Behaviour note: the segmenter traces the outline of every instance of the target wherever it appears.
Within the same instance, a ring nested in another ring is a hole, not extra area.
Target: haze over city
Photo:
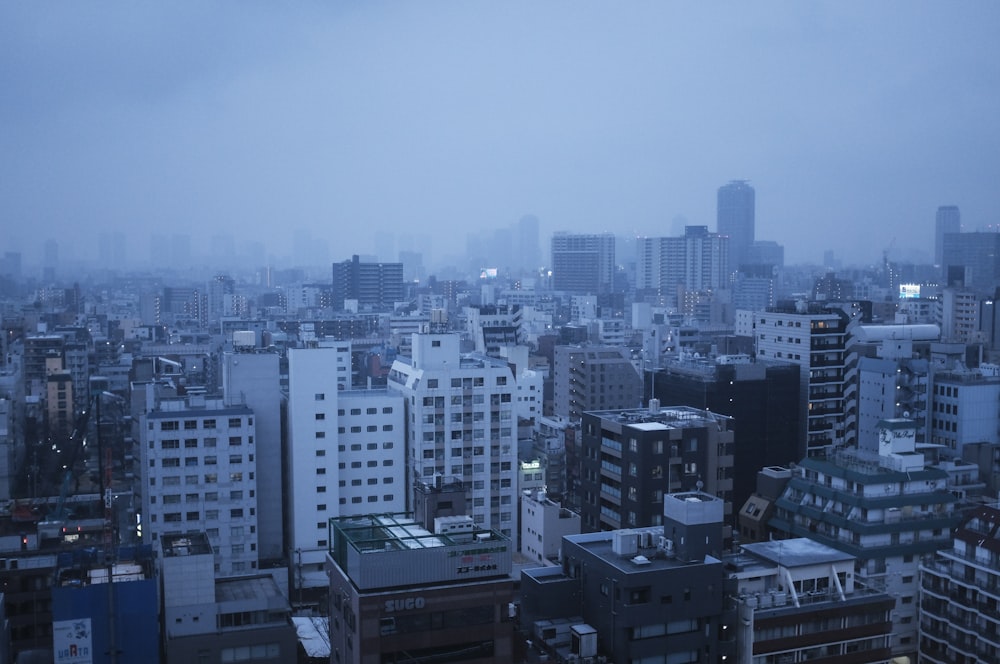
[[[58,239],[62,257],[95,260],[100,233],[123,232],[136,265],[148,259],[150,233],[186,233],[203,246],[215,232],[263,243],[269,256],[289,256],[294,230],[327,250],[331,261],[377,251],[376,238],[420,233],[431,237],[431,269],[464,252],[466,234],[514,224],[525,213],[540,218],[542,247],[553,231],[614,232],[620,235],[672,235],[686,223],[715,226],[715,189],[731,179],[748,179],[757,191],[757,237],[783,243],[788,263],[817,262],[829,248],[847,263],[875,262],[889,246],[897,259],[929,262],[936,207],[959,204],[965,229],[984,229],[999,222],[997,183],[1000,177],[1000,70],[1000,7],[993,3],[648,3],[544,3],[265,5],[7,5],[0,9],[0,81],[7,100],[0,107],[0,197],[6,249],[24,252],[26,262],[38,262],[46,238]]]

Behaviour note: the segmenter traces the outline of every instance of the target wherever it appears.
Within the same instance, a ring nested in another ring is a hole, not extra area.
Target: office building
[[[735,180],[719,188],[717,194],[717,233],[730,238],[728,270],[729,274],[734,274],[745,263],[751,246],[755,240],[755,191],[747,181]]]
[[[346,664],[368,662],[464,662],[470,664],[504,663],[513,661],[513,623],[509,620],[508,605],[514,599],[511,572],[513,545],[501,532],[477,528],[470,519],[441,521],[433,533],[402,513],[330,519],[331,543],[326,566],[329,577],[331,661]]]
[[[412,356],[396,358],[388,379],[388,388],[405,398],[409,413],[407,451],[412,483],[433,481],[436,476],[458,479],[469,489],[465,514],[471,515],[477,527],[497,530],[513,540],[517,534],[517,501],[516,388],[512,371],[506,361],[479,354],[461,354],[459,348],[460,342],[458,334],[415,333],[412,337]]]
[[[942,263],[946,286],[964,287],[976,293],[992,295],[1000,282],[1000,233],[992,232],[971,232],[969,233],[945,233],[943,237]]]
[[[794,469],[769,525],[772,530],[787,537],[806,537],[856,557],[855,578],[869,587],[881,587],[896,600],[893,617],[892,655],[899,656],[913,655],[917,650],[918,606],[916,602],[920,557],[951,545],[950,531],[959,522],[953,508],[958,499],[948,489],[948,474],[943,470],[925,465],[923,454],[915,452],[913,423],[905,420],[886,420],[879,428],[880,451],[876,454],[855,450],[838,452],[828,458],[805,458]]]
[[[986,663],[1000,661],[1000,512],[997,505],[979,506],[965,516],[955,532],[951,545],[924,559],[920,567],[920,586],[918,599],[920,607],[919,640],[919,659],[929,664],[949,664],[953,662]]]
[[[345,300],[356,300],[360,307],[380,309],[390,307],[395,303],[404,299],[403,263],[385,263],[363,262],[357,254],[340,263],[334,263],[332,267],[332,290],[331,305],[336,310],[344,309]]]
[[[325,590],[328,584],[323,569],[329,538],[327,523],[331,517],[372,512],[397,511],[406,507],[405,403],[398,393],[381,390],[352,391],[340,388],[339,377],[347,375],[350,364],[348,345],[322,348],[292,349],[288,353],[289,371],[286,462],[288,506],[286,520],[287,538],[293,571],[292,588]]]
[[[649,408],[590,412],[584,413],[582,421],[582,476],[577,492],[584,532],[661,525],[665,496],[671,493],[699,490],[719,498],[724,507],[726,540],[731,537],[734,432],[729,418],[711,412],[685,407],[660,407],[658,400],[651,400]]]
[[[525,215],[519,221],[515,231],[516,235],[515,241],[516,243],[515,266],[526,274],[537,274],[542,265],[539,237],[539,219],[533,215]]]
[[[621,346],[584,345],[580,346],[555,346],[553,371],[554,415],[577,423],[584,412],[634,408],[640,404],[642,396],[642,378],[632,361],[629,350]]]
[[[958,206],[950,205],[941,206],[937,209],[935,223],[935,265],[942,266],[944,263],[944,239],[946,234],[957,234],[961,232],[961,218]]]
[[[616,267],[615,238],[612,233],[596,234],[573,234],[565,232],[558,232],[553,235],[551,242],[551,267],[554,290],[568,293],[581,294],[604,295],[612,292]]]
[[[741,506],[754,491],[756,473],[764,466],[785,466],[800,458],[799,421],[804,415],[798,408],[800,366],[783,362],[759,360],[753,361],[746,355],[725,355],[705,358],[686,357],[668,360],[663,367],[651,373],[648,397],[654,397],[663,403],[701,409],[729,417],[735,421],[733,447],[733,506]]]
[[[215,574],[224,576],[245,574],[258,567],[256,456],[254,412],[243,404],[227,405],[222,399],[194,396],[185,398],[164,399],[139,419],[141,443],[143,538],[144,543],[157,545],[161,537],[193,531],[205,531],[215,551]]]
[[[856,434],[856,386],[857,358],[853,349],[855,328],[860,324],[860,307],[855,304],[800,303],[796,306],[781,306],[754,314],[756,358],[789,362],[800,366],[800,412],[807,414],[800,421],[800,456],[821,454],[830,447],[853,444]]]
[[[985,374],[978,370],[961,369],[934,372],[928,401],[931,411],[927,419],[928,442],[941,446],[939,453],[942,459],[963,459],[965,443],[987,443],[993,445],[1000,443],[998,428],[1000,421],[997,405],[1000,400],[1000,376]]]
[[[970,343],[982,340],[983,336],[981,332],[980,317],[981,308],[979,295],[971,289],[947,287],[942,290],[934,305],[934,321],[940,328],[942,340],[957,343]]]
[[[664,497],[662,526],[582,534],[562,538],[562,567],[543,567],[521,571],[521,624],[530,628],[534,657],[548,657],[548,661],[578,661],[637,662],[722,662],[721,630],[724,583],[722,556],[723,501],[697,491]]]

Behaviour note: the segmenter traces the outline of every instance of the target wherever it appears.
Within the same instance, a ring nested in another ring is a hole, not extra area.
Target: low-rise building
[[[386,514],[330,519],[331,541],[326,567],[330,580],[330,643],[333,662],[359,664],[414,661],[459,662],[477,664],[513,662],[513,630],[508,607],[513,598],[514,581],[511,576],[512,542],[498,531],[478,529],[471,517],[459,522],[451,516],[431,533],[406,514]]]

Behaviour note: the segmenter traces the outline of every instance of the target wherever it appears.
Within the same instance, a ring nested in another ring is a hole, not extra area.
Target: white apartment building
[[[198,531],[206,533],[213,548],[216,574],[222,576],[246,574],[257,568],[258,558],[256,459],[254,412],[245,405],[226,405],[222,399],[191,397],[161,400],[157,407],[140,417],[142,474],[142,535],[144,543],[157,542],[162,536]]]
[[[405,403],[400,395],[386,390],[354,391],[339,389],[340,367],[350,367],[350,351],[342,346],[290,350],[287,426],[288,519],[286,525],[293,569],[293,586],[299,588],[325,587],[329,583],[323,570],[323,562],[329,549],[329,520],[334,517],[387,512],[400,512],[406,509]]]
[[[754,313],[754,330],[757,359],[779,360],[800,365],[800,406],[802,410],[800,438],[806,443],[801,456],[823,454],[827,449],[857,442],[857,356],[853,349],[856,328],[860,323],[860,310],[856,305],[811,303],[802,303],[794,308],[776,308]]]
[[[412,358],[401,357],[394,362],[388,381],[388,387],[405,397],[409,413],[407,452],[413,480],[430,481],[436,475],[461,480],[468,488],[466,514],[471,515],[479,528],[500,530],[507,538],[517,534],[516,437],[516,388],[513,374],[505,361],[478,354],[461,355],[459,335],[415,333],[412,337]]]
[[[579,514],[567,509],[547,498],[544,491],[523,491],[521,498],[521,550],[524,556],[535,562],[543,564],[552,564],[558,557],[563,536],[581,534],[581,519]]]

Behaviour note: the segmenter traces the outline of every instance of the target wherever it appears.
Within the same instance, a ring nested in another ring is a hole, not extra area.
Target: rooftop
[[[732,418],[709,411],[686,406],[655,407],[649,408],[643,408],[597,411],[589,411],[584,414],[627,424],[634,428],[647,431],[673,429],[695,426],[702,426],[710,422],[726,428]]]
[[[854,560],[855,557],[808,538],[795,538],[791,539],[746,544],[742,546],[743,550],[759,558],[784,567],[789,568]]]
[[[164,557],[173,557],[211,554],[213,551],[206,534],[201,532],[182,534],[163,534],[160,539]]]

